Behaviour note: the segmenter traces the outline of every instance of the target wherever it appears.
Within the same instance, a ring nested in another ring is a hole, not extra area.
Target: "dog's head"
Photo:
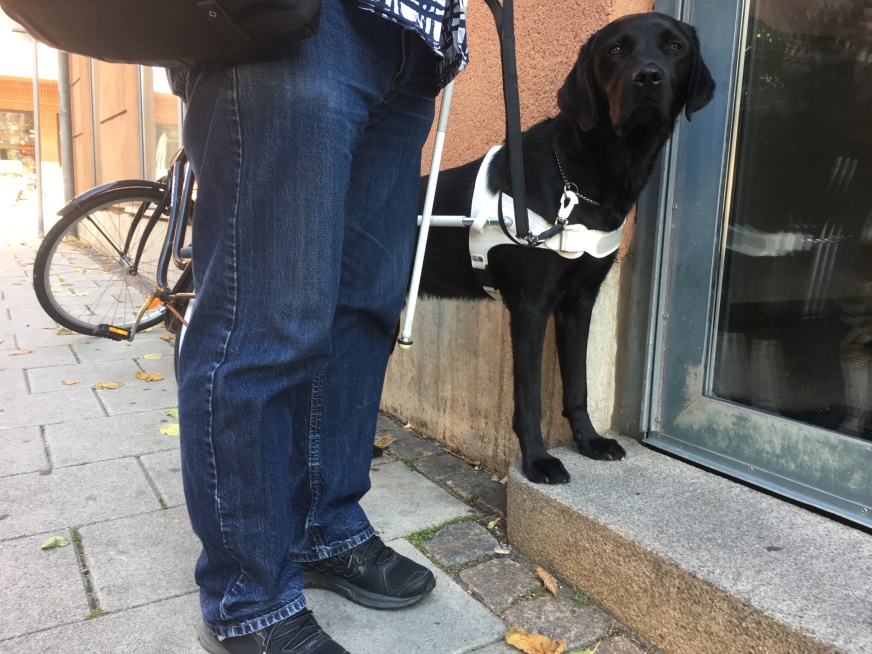
[[[621,17],[594,33],[582,48],[576,63],[558,94],[558,105],[562,113],[578,124],[583,131],[589,131],[607,121],[619,136],[626,136],[641,126],[661,126],[670,128],[683,107],[688,119],[712,99],[715,84],[707,67],[701,57],[698,37],[693,27],[663,14],[647,13]]]

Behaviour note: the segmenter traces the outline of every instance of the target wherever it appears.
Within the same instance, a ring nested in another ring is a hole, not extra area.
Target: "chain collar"
[[[595,206],[601,206],[600,203],[579,193],[576,185],[568,181],[562,166],[560,156],[556,144],[553,147],[553,149],[560,172],[564,183],[564,195],[571,191],[573,193],[579,198]]]

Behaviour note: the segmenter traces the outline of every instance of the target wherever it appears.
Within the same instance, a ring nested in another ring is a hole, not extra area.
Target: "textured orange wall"
[[[653,0],[549,0],[545,1],[521,0],[515,3],[516,43],[522,121],[524,128],[557,113],[556,94],[574,63],[581,46],[592,33],[614,18],[627,14],[653,10]],[[468,8],[468,41],[471,61],[469,66],[456,80],[451,112],[441,165],[443,169],[461,164],[481,156],[491,147],[504,139],[505,126],[498,38],[492,15],[482,0],[470,0]],[[423,171],[429,171],[433,137],[432,133],[424,152]]]

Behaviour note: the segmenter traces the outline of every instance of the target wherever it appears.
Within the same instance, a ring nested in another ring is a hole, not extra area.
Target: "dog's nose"
[[[646,87],[656,85],[663,81],[663,73],[661,69],[655,65],[650,64],[641,67],[634,72],[632,76],[633,83],[637,85]]]

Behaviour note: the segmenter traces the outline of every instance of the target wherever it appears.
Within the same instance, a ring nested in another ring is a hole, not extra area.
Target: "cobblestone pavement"
[[[36,302],[30,279],[36,241],[27,226],[0,223],[0,522],[0,653],[140,652],[148,654],[201,653],[194,634],[199,608],[192,572],[199,547],[189,528],[181,486],[178,439],[174,432],[176,399],[171,342],[161,329],[138,335],[131,344],[66,333],[48,319]],[[505,493],[500,481],[382,416],[376,438],[389,433],[395,440],[372,464],[373,489],[362,502],[375,527],[394,548],[436,568],[437,589],[417,606],[393,613],[360,608],[322,590],[306,594],[322,625],[355,654],[412,653],[441,654],[518,652],[504,643],[504,633],[512,625],[568,642],[569,650],[597,647],[596,654],[641,654],[655,651],[576,590],[561,585],[554,598],[534,574],[535,565],[505,545]],[[58,535],[69,544],[47,550],[40,546]],[[158,373],[161,381],[144,381],[136,373]],[[94,388],[106,381],[122,382],[118,388]]]

